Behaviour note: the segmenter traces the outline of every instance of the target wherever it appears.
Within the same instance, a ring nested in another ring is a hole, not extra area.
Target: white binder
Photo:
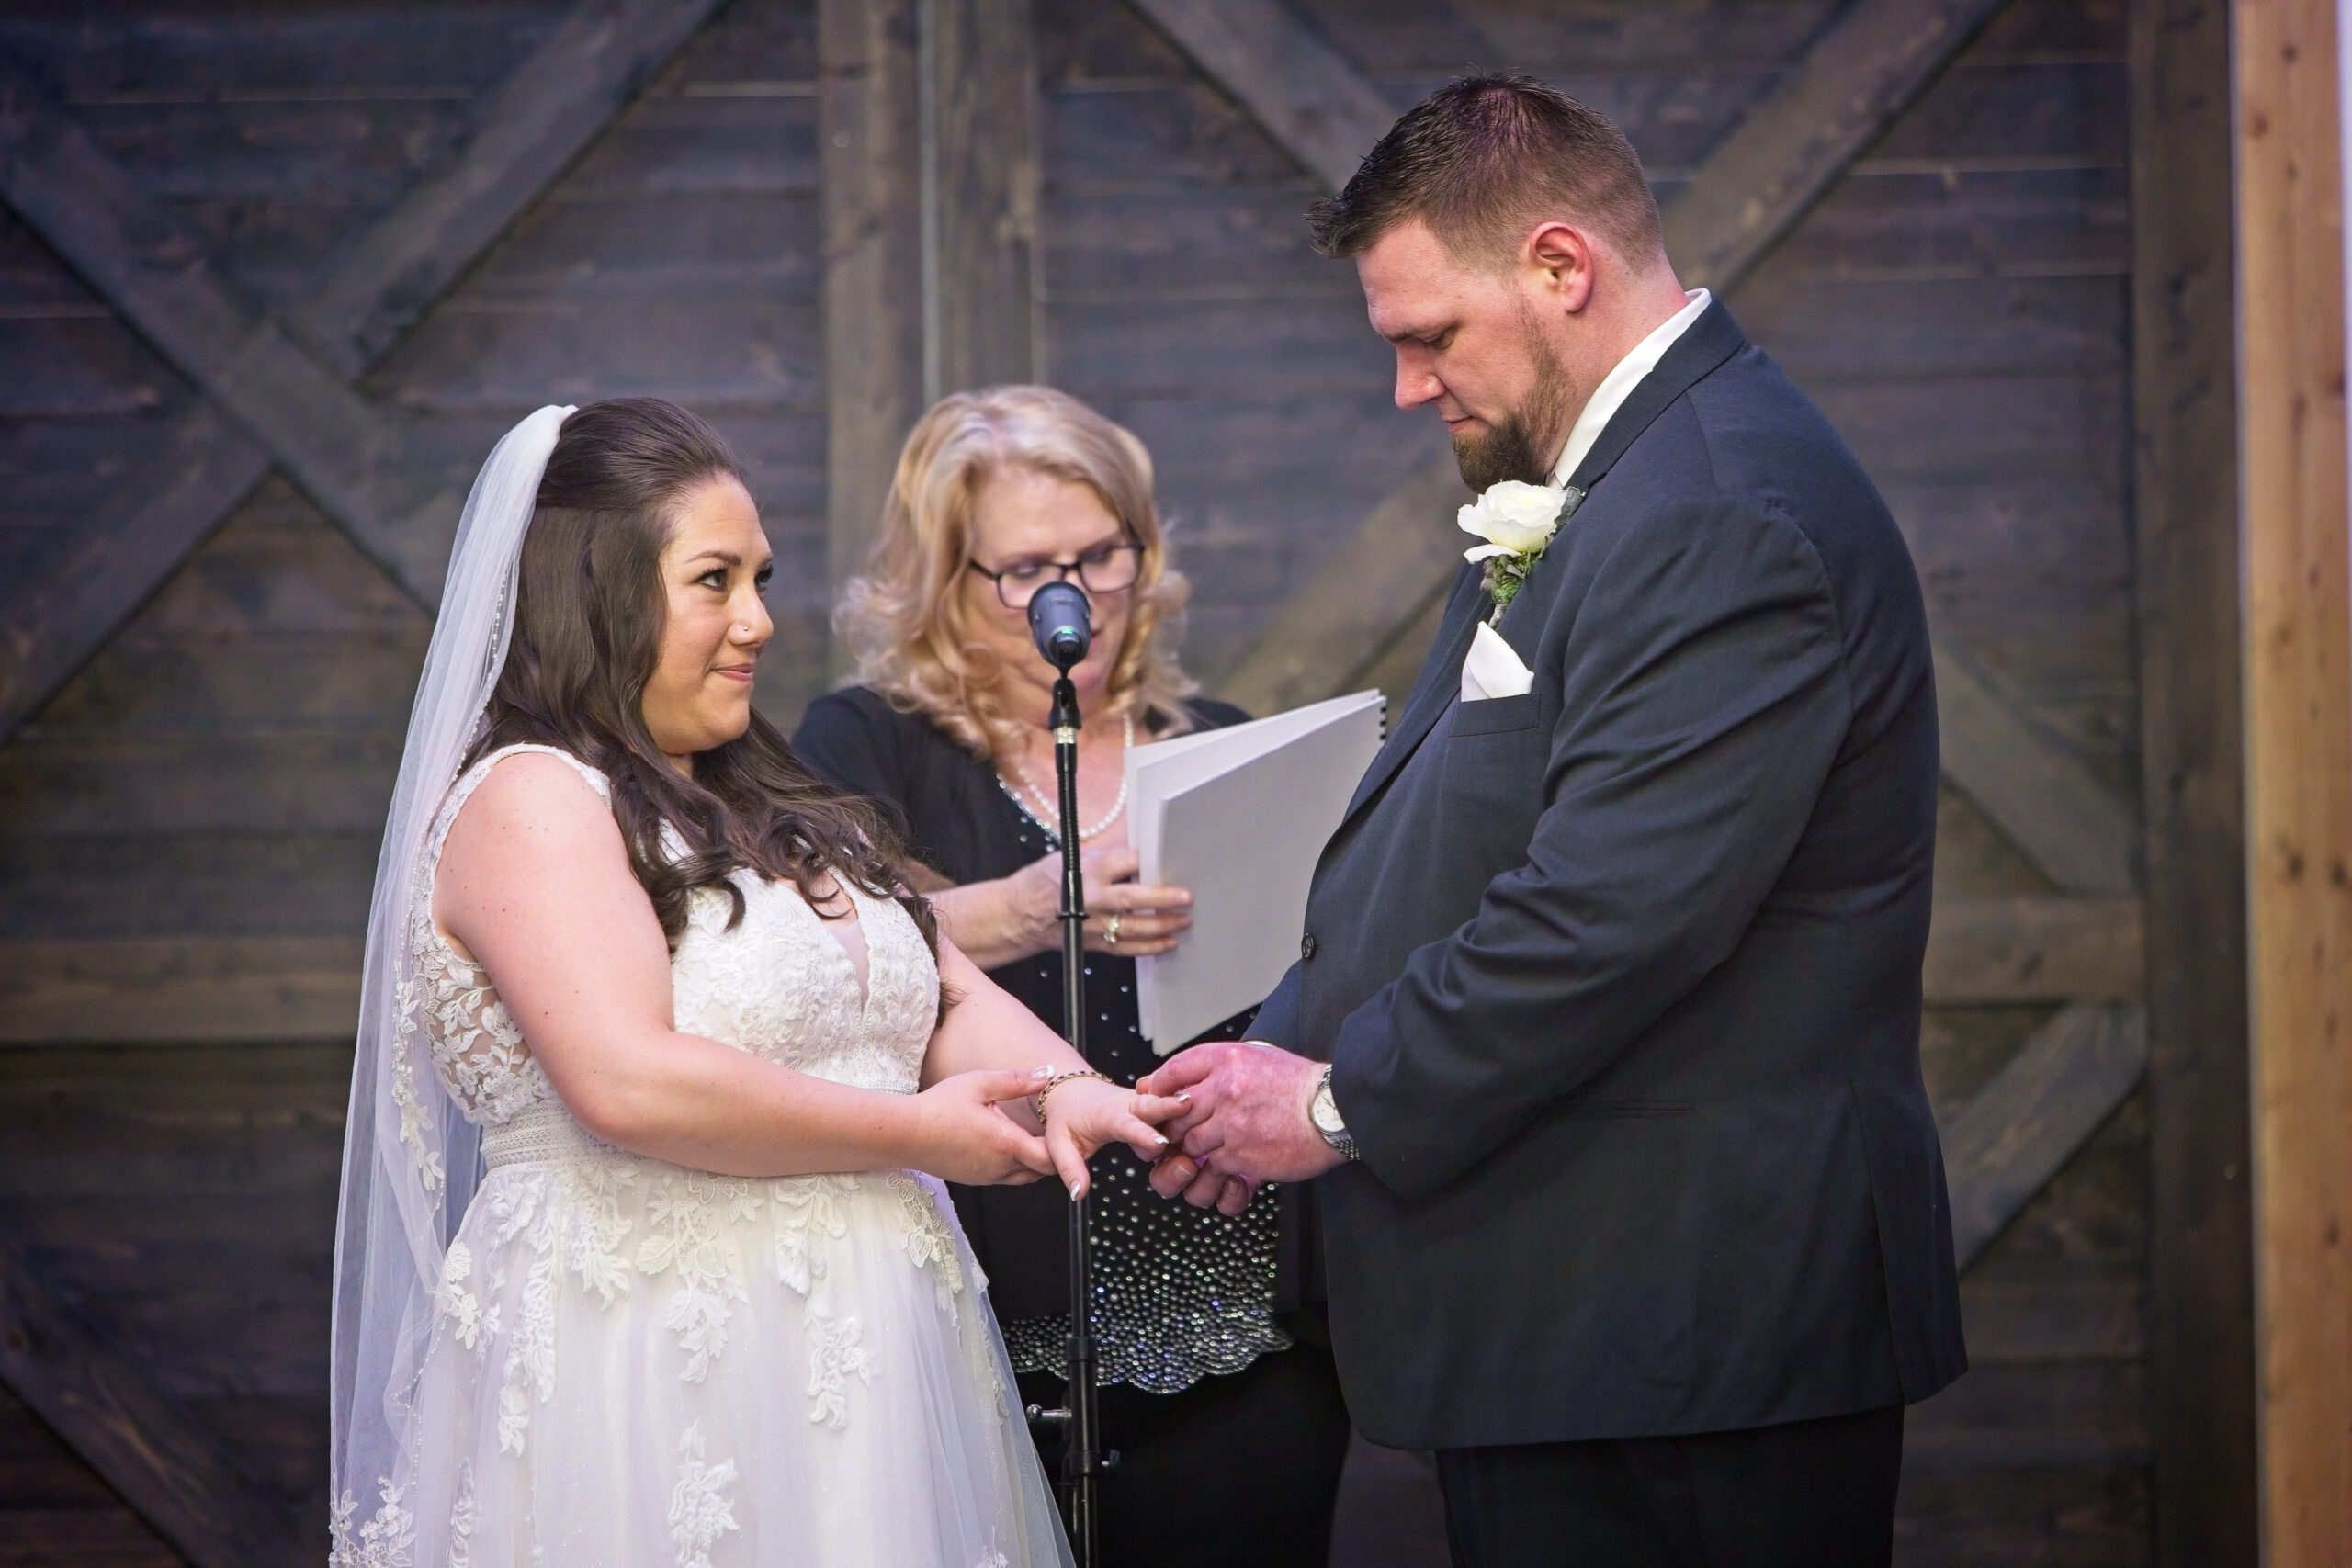
[[[1162,1055],[1265,997],[1297,956],[1308,889],[1316,862],[1381,743],[1385,697],[1364,691],[1234,727],[1131,748],[1125,759],[1131,834],[1146,886],[1177,886],[1193,892],[1192,924],[1172,953],[1137,960],[1141,1032]]]

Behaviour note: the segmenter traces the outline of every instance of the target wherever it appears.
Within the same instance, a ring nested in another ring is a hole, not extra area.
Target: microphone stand
[[[1097,1561],[1097,1483],[1117,1460],[1102,1447],[1097,1394],[1097,1354],[1091,1325],[1091,1244],[1089,1201],[1074,1198],[1069,1207],[1070,1328],[1066,1344],[1067,1379],[1065,1407],[1058,1410],[1028,1409],[1031,1421],[1060,1423],[1065,1429],[1061,1480],[1070,1542],[1080,1568],[1094,1568]],[[1059,917],[1063,931],[1065,1039],[1082,1059],[1086,1054],[1083,938],[1084,901],[1077,786],[1077,750],[1080,716],[1068,665],[1057,662],[1061,671],[1053,689],[1049,722],[1054,738],[1063,866]]]

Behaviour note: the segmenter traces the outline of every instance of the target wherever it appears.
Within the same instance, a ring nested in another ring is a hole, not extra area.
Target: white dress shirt
[[[1550,481],[1555,486],[1565,484],[1573,475],[1618,409],[1711,303],[1711,292],[1703,288],[1687,292],[1688,304],[1648,335],[1622,359],[1600,382],[1574,423],[1561,456],[1552,470]]]

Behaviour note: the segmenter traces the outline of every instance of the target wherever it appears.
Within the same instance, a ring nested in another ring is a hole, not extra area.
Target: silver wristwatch
[[[1310,1120],[1318,1134],[1329,1145],[1347,1159],[1352,1161],[1360,1158],[1356,1142],[1347,1129],[1334,1100],[1331,1086],[1332,1067],[1326,1065],[1308,1106]]]

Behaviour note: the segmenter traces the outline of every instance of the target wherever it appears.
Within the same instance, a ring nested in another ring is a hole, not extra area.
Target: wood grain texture
[[[2126,895],[2135,887],[2136,823],[2132,805],[2118,795],[2065,742],[2041,726],[1962,650],[1943,640],[1934,652],[1944,775],[1973,800],[2057,886],[2074,893]]]
[[[1924,970],[1928,1005],[2012,1004],[2048,1000],[2124,1001],[2137,998],[2143,982],[2142,911],[2137,900],[2022,896],[2005,898],[1939,898],[1935,905]]]
[[[217,937],[84,942],[0,942],[0,1044],[164,1042],[219,1042],[331,1039],[351,1035],[357,1018],[360,952],[357,942],[345,937]]]
[[[1443,520],[1469,498],[1449,446],[1421,465],[1406,483],[1383,500],[1299,587],[1238,666],[1221,682],[1221,695],[1254,714],[1272,714],[1339,694],[1355,673],[1423,615],[1431,601],[1441,599],[1461,563],[1467,538]]]
[[[1751,111],[1677,195],[1664,217],[1668,249],[1687,288],[1734,288],[1844,172],[1935,79],[2006,0],[1857,0],[1810,46],[1803,62],[1765,103]]]
[[[2137,1007],[2075,1003],[2062,1010],[2029,1041],[1997,1077],[1966,1104],[1945,1130],[1944,1151],[1957,1260],[1963,1271],[2138,1086],[2144,1072],[2146,1055],[2143,1021]]]
[[[360,547],[424,605],[434,603],[461,496],[445,490],[409,454],[405,432],[293,341],[212,267],[205,237],[145,192],[87,132],[71,121],[20,69],[0,59],[0,195],[164,355],[235,420],[247,438],[271,454]]]
[[[2352,1026],[2346,979],[2352,968],[2352,563],[2347,561],[2345,289],[2338,11],[2328,0],[2244,0],[2233,8],[2236,85],[2237,252],[2246,818],[2261,1495],[2265,1560],[2278,1568],[2320,1568],[2352,1562]]]
[[[1275,0],[1131,0],[1132,4],[1262,125],[1270,135],[1331,192],[1342,188],[1363,157],[1394,123],[1397,113],[1355,66]]]
[[[0,1232],[0,1377],[160,1534],[198,1568],[251,1568],[254,1564],[288,1565],[305,1557],[311,1544],[285,1503],[254,1483],[207,1432],[164,1397],[65,1302],[14,1239]]]
[[[927,395],[1037,379],[1035,250],[1037,242],[1039,175],[1035,136],[1037,83],[1028,0],[923,0],[931,62],[925,181],[933,241],[926,248],[927,338],[924,378]]]
[[[109,491],[103,509],[0,598],[0,742],[5,742],[113,635],[268,473],[270,457],[214,407],[204,403],[170,422],[130,473]]]
[[[878,525],[900,445],[924,406],[925,327],[922,286],[923,252],[922,124],[918,107],[918,0],[818,0],[822,177],[824,388],[826,406],[826,574],[835,588],[863,569]],[[847,660],[835,652],[835,672],[846,672]]]
[[[718,6],[721,0],[582,0],[559,29],[499,86],[461,157],[441,176],[418,183],[354,241],[324,282],[288,313],[288,327],[347,379],[371,367],[565,169]]]
[[[2212,4],[2135,0],[2129,8],[2135,476],[2132,514],[2137,582],[2151,1141],[2149,1314],[2154,1562],[2163,1568],[2257,1560],[2254,1282],[2249,1131],[2241,621],[2239,611],[2230,39],[2227,9]]]

